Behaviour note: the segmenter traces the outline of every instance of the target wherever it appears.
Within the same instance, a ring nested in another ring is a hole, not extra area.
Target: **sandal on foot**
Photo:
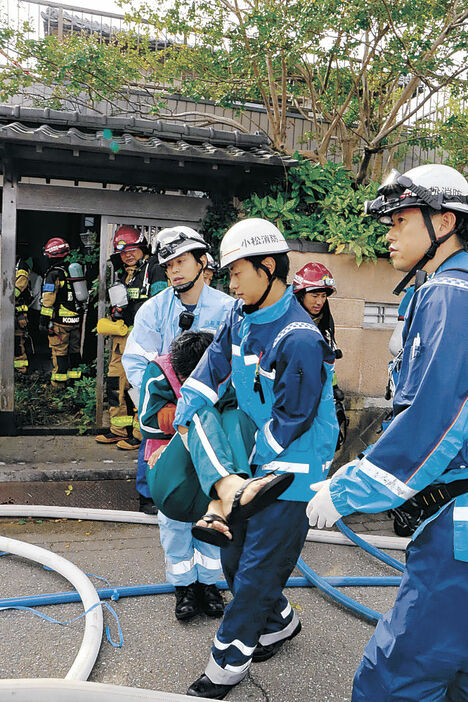
[[[235,494],[232,505],[231,511],[227,518],[228,524],[234,524],[248,519],[275,501],[277,497],[283,493],[290,485],[295,477],[292,473],[283,473],[278,475],[261,488],[257,494],[246,504],[241,504],[240,501],[244,490],[249,483],[256,481],[275,474],[275,470],[255,478],[246,479],[244,484]]]
[[[209,544],[224,548],[230,545],[231,541],[225,534],[212,527],[195,526],[193,526],[191,531],[194,538]],[[204,515],[201,519],[211,525],[215,520],[229,526],[227,521],[219,515],[213,513],[209,513]]]

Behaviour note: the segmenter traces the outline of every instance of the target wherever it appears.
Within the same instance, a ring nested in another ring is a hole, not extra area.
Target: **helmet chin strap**
[[[423,219],[431,241],[431,245],[427,250],[424,255],[411,269],[395,288],[393,294],[398,295],[403,291],[419,269],[423,269],[429,260],[433,259],[439,246],[451,237],[456,232],[452,229],[449,233],[438,239],[437,239],[429,212],[426,208],[421,208]]]
[[[195,278],[191,281],[175,286],[173,286],[175,295],[176,294],[179,298],[181,293],[185,293],[192,289],[195,284],[204,270],[204,266],[200,263],[201,268]]]
[[[260,298],[257,302],[249,305],[243,305],[242,309],[245,314],[251,314],[259,309],[261,305],[266,299],[270,291],[276,276],[269,271],[269,270],[264,264],[260,263],[259,266],[266,274],[268,278],[268,284],[266,289]]]

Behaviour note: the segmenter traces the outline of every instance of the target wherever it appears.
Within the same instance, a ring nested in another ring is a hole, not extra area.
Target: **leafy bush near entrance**
[[[213,243],[222,238],[227,228],[239,217],[261,217],[274,222],[286,237],[326,243],[332,253],[353,253],[359,266],[363,259],[376,260],[378,254],[388,253],[385,238],[385,227],[364,214],[363,201],[375,198],[378,183],[356,186],[353,175],[341,165],[328,162],[323,166],[316,164],[296,153],[299,164],[289,170],[286,183],[274,185],[265,196],[254,194],[242,201],[238,212],[229,204],[215,201],[208,210],[202,228],[209,236]]]
[[[84,364],[80,366],[83,374],[81,379],[75,380],[73,384],[63,390],[57,390],[50,385],[50,372],[46,373],[36,371],[27,375],[15,375],[15,409],[18,426],[60,426],[75,427],[81,435],[94,425],[96,406],[96,393],[95,362],[89,366]]]

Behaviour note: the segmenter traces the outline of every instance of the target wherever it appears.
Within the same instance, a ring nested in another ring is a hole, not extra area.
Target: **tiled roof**
[[[240,195],[254,191],[258,192],[276,180],[284,178],[285,169],[296,164],[295,159],[278,153],[269,148],[269,138],[263,134],[246,134],[211,128],[202,128],[160,120],[84,115],[78,113],[0,105],[0,145],[19,176],[88,180],[127,184],[225,191]]]
[[[256,146],[268,146],[269,142],[267,135],[259,133],[247,134],[237,131],[219,130],[212,127],[195,127],[185,123],[176,123],[165,120],[152,120],[128,116],[111,117],[103,115],[92,115],[59,110],[30,108],[20,106],[0,105],[0,122],[18,121],[23,123],[40,125],[47,124],[59,127],[74,127],[88,131],[92,130],[97,131],[108,129],[114,132],[123,132],[144,136],[156,136],[166,141],[172,141],[182,139],[188,143],[207,142],[222,146],[233,145],[245,148]]]

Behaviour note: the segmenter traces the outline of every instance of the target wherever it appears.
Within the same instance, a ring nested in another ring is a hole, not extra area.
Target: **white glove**
[[[334,506],[330,494],[330,484],[331,480],[324,480],[310,485],[311,489],[316,491],[316,494],[309,502],[306,509],[306,513],[311,527],[317,526],[319,529],[332,527],[341,516]]]

